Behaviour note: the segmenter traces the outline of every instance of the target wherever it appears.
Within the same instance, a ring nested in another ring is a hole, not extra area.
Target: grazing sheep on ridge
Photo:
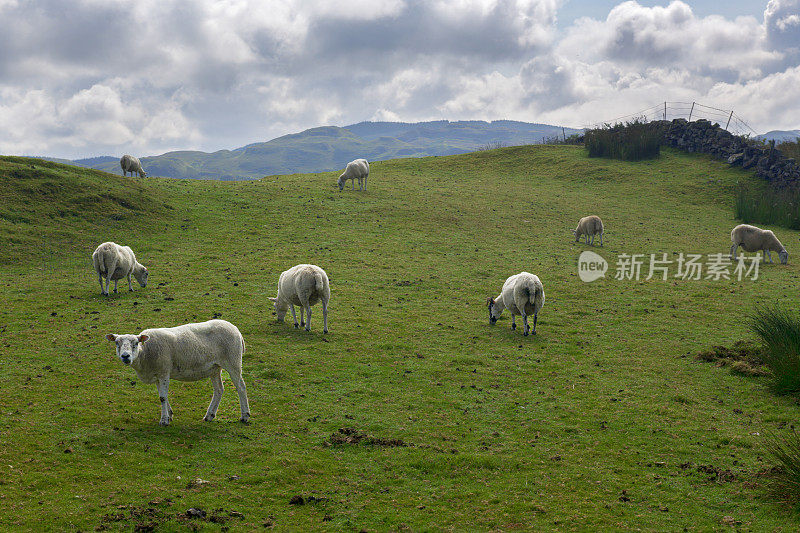
[[[516,329],[515,316],[520,314],[523,320],[525,337],[529,334],[528,315],[534,314],[532,334],[536,335],[536,326],[539,312],[543,306],[545,299],[543,286],[538,276],[526,272],[522,272],[508,278],[503,285],[501,293],[496,299],[489,297],[487,301],[489,312],[490,324],[495,324],[505,308],[512,314],[512,330]]]
[[[345,183],[348,179],[352,180],[352,190],[354,190],[355,180],[358,180],[360,190],[366,191],[367,179],[369,172],[369,165],[366,159],[363,158],[354,160],[348,163],[344,172],[339,177],[337,183],[341,192]],[[362,187],[362,179],[363,181],[363,190]]]
[[[736,259],[736,254],[740,245],[745,252],[755,252],[763,249],[771,264],[773,262],[771,256],[771,251],[777,251],[782,264],[788,263],[788,253],[784,247],[771,230],[764,230],[754,226],[746,224],[739,224],[731,232],[731,238],[732,244],[730,254],[732,259]]]
[[[126,154],[122,156],[120,160],[120,164],[123,171],[123,175],[127,177],[127,172],[130,172],[132,177],[135,171],[138,174],[140,178],[145,178],[146,174],[141,165],[140,161],[135,157]]]
[[[590,244],[589,238],[591,235],[591,245],[593,245],[595,235],[600,234],[600,245],[603,246],[603,240],[604,228],[601,218],[595,215],[591,215],[586,217],[581,218],[576,229],[572,230],[572,232],[575,237],[575,242],[578,242],[582,235],[586,235],[586,244]]]
[[[222,368],[227,371],[238,393],[241,411],[240,422],[249,422],[250,413],[245,384],[242,378],[242,358],[245,348],[243,337],[237,327],[225,320],[210,320],[202,323],[192,323],[170,328],[146,329],[138,335],[121,335],[109,334],[105,337],[116,344],[116,353],[123,363],[132,367],[141,381],[148,384],[155,383],[159,394],[161,405],[160,425],[165,426],[171,422],[173,413],[168,400],[169,379],[184,381],[196,381],[210,377],[214,393],[203,421],[211,421],[215,418],[224,388],[221,376]]]
[[[92,256],[93,265],[101,287],[101,295],[109,296],[110,281],[115,281],[114,293],[117,293],[117,281],[126,277],[129,285],[129,291],[133,291],[131,281],[132,274],[142,287],[146,287],[149,274],[148,269],[138,262],[131,248],[127,246],[121,246],[113,242],[105,242],[97,247]],[[106,285],[104,288],[103,278],[106,278]]]
[[[299,264],[282,273],[279,278],[277,298],[268,298],[273,302],[278,321],[283,322],[288,309],[292,312],[295,329],[298,325],[294,305],[301,305],[301,313],[300,326],[304,325],[306,331],[310,331],[311,307],[321,300],[322,305],[324,326],[323,333],[328,333],[327,316],[327,308],[330,297],[330,289],[328,276],[324,270],[318,266],[307,264]],[[306,313],[305,324],[303,317],[304,309]]]

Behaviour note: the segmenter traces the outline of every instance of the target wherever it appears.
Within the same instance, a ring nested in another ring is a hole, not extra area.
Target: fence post
[[[664,105],[664,119],[666,122],[667,118],[667,103],[665,100]]]
[[[729,118],[726,124],[725,130],[727,130],[733,115],[733,109],[730,114]]]
[[[694,105],[695,107],[695,102],[692,102],[692,107],[691,107],[688,119],[688,122],[690,122],[693,111]]]
[[[565,130],[563,126],[562,127],[562,132],[563,140],[566,141]]]

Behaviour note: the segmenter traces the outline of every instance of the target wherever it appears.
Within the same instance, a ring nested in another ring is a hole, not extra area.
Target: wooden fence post
[[[725,130],[727,130],[733,115],[733,109],[730,114],[729,118],[726,124]]]
[[[688,119],[688,122],[690,122],[693,111],[694,105],[695,107],[695,102],[692,102],[692,107],[691,107]]]

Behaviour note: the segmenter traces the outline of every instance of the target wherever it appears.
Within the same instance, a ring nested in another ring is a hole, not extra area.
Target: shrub
[[[772,457],[778,461],[779,467],[773,469],[772,477],[776,481],[772,491],[781,498],[796,505],[800,502],[800,436],[793,430],[789,436],[783,437],[772,437],[765,440],[765,447]]]
[[[780,307],[772,308],[760,307],[750,319],[750,327],[762,341],[764,345],[764,363],[771,371],[770,389],[777,394],[786,394],[800,390],[800,318],[797,314]]]
[[[613,126],[607,124],[601,128],[593,129],[586,132],[584,141],[589,157],[603,157],[619,159],[629,161],[636,161],[655,158],[659,156],[662,137],[661,132],[646,123],[638,119],[624,124],[619,123]]]
[[[736,217],[746,223],[759,223],[776,225],[792,229],[800,229],[800,188],[794,187],[779,188],[769,185],[757,185],[741,182],[737,185],[734,208]]]
[[[797,161],[800,161],[800,139],[793,141],[785,142],[777,144],[777,148],[788,158],[793,158]]]

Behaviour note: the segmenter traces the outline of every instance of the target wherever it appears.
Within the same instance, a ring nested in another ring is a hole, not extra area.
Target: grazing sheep
[[[126,246],[121,246],[113,242],[105,242],[97,247],[92,256],[93,263],[101,288],[101,295],[109,296],[110,281],[115,281],[114,293],[117,293],[117,281],[126,277],[129,285],[129,291],[132,291],[131,276],[133,275],[143,288],[147,285],[149,273],[146,267],[139,263],[130,247]],[[104,277],[107,281],[104,288],[103,281]]]
[[[600,245],[603,246],[603,240],[604,228],[601,218],[595,215],[590,215],[580,219],[577,227],[572,232],[577,243],[582,235],[586,237],[586,243],[593,245],[595,235],[600,235]]]
[[[543,285],[537,276],[526,272],[522,272],[508,278],[503,285],[502,292],[496,299],[489,297],[487,301],[489,312],[490,324],[495,324],[505,308],[512,314],[512,330],[516,329],[515,316],[520,314],[523,320],[525,337],[529,334],[528,315],[534,314],[532,334],[536,334],[536,326],[539,312],[543,306],[545,299]]]
[[[130,172],[132,177],[134,173],[138,173],[140,178],[145,178],[146,174],[143,169],[139,160],[135,157],[126,154],[122,156],[120,160],[120,164],[123,171],[123,175],[127,177],[127,172]]]
[[[575,237],[575,242],[578,242],[582,235],[586,235],[586,243],[590,244],[589,238],[591,235],[591,246],[594,242],[594,236],[598,234],[600,235],[600,245],[603,246],[603,240],[604,228],[601,218],[595,215],[591,215],[586,217],[581,218],[576,229],[572,230],[572,232]]]
[[[288,309],[292,312],[295,329],[298,325],[294,305],[301,305],[301,313],[300,326],[304,325],[306,331],[310,331],[311,307],[321,300],[322,305],[324,326],[323,333],[328,333],[327,316],[327,308],[330,297],[330,289],[328,276],[324,270],[318,266],[307,264],[299,264],[282,273],[279,278],[277,298],[268,298],[273,302],[278,321],[283,322]],[[304,309],[306,313],[305,323],[303,316]]]
[[[227,371],[238,393],[241,411],[240,422],[249,422],[250,413],[245,384],[242,378],[242,358],[245,348],[243,337],[237,327],[225,320],[210,320],[202,323],[192,323],[170,328],[146,329],[138,335],[121,335],[109,334],[105,337],[116,344],[116,353],[123,363],[132,367],[142,383],[155,383],[159,394],[161,405],[160,425],[165,426],[171,422],[173,413],[168,400],[169,379],[184,381],[196,381],[206,378],[211,378],[213,393],[204,421],[214,420],[224,390],[221,374],[222,369]]]
[[[366,191],[367,179],[369,172],[369,165],[366,159],[357,159],[348,163],[344,172],[339,177],[337,183],[341,192],[345,183],[348,179],[352,180],[352,190],[354,190],[355,180],[358,180],[360,190],[362,190],[362,179],[363,181],[363,190]]]
[[[784,247],[771,230],[764,230],[754,226],[746,224],[739,224],[731,232],[731,238],[732,244],[730,254],[732,259],[736,259],[736,254],[740,245],[745,252],[755,252],[763,249],[771,264],[773,262],[771,256],[771,251],[777,251],[782,264],[786,264],[788,260],[788,253]]]

